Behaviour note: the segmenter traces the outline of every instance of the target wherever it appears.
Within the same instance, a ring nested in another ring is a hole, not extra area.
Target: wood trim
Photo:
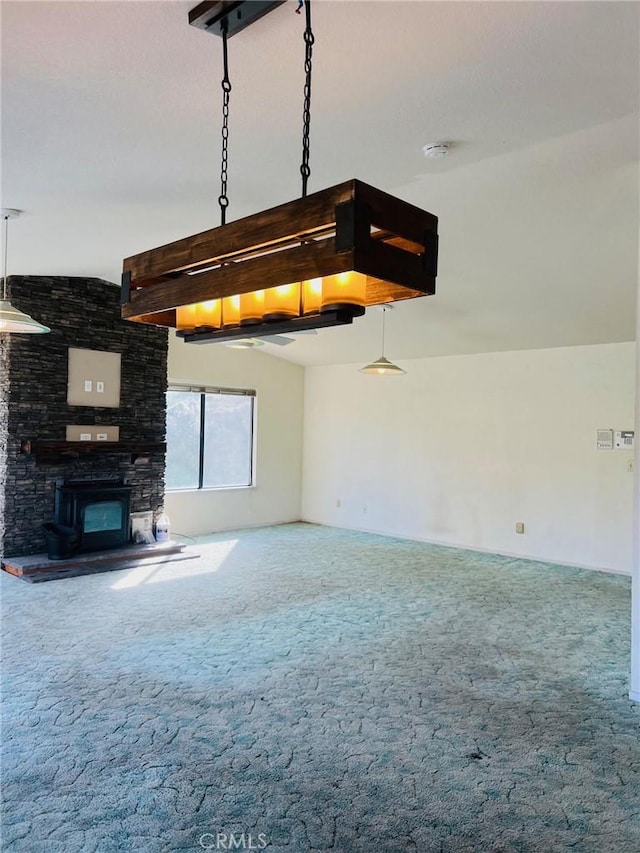
[[[168,310],[179,304],[190,304],[221,297],[250,292],[256,289],[256,282],[260,281],[260,288],[266,288],[282,284],[284,276],[290,275],[292,282],[335,274],[353,269],[353,254],[349,252],[335,254],[333,240],[328,240],[297,245],[284,251],[262,256],[192,276],[184,275],[132,292],[130,301],[122,307],[122,316],[126,319]]]
[[[131,287],[139,287],[146,280],[181,272],[201,265],[212,264],[238,253],[248,254],[280,242],[284,239],[301,239],[308,234],[335,223],[335,207],[353,197],[355,181],[351,180],[344,183],[313,194],[230,223],[127,258],[123,263],[123,271],[131,274]]]
[[[76,459],[82,456],[104,454],[112,455],[119,454],[125,455],[130,454],[135,457],[166,453],[166,442],[143,440],[104,442],[83,441],[73,442],[58,440],[22,440],[20,450],[22,454],[35,456],[37,463],[46,462],[53,464],[59,463],[72,459]]]
[[[423,245],[425,231],[437,231],[438,217],[411,204],[386,193],[358,180],[354,179],[354,192],[356,201],[368,206],[372,225],[389,231],[393,234]]]
[[[376,278],[368,277],[366,288],[366,301],[367,307],[380,304],[414,298],[423,297],[428,294],[420,290],[411,289]],[[435,293],[435,281],[432,286]]]
[[[354,269],[371,277],[376,278],[419,291],[424,294],[431,294],[435,292],[434,279],[426,274],[422,255],[413,254],[395,246],[379,241],[370,240],[363,248],[358,247],[354,254]]]
[[[176,328],[176,310],[162,311],[145,315],[143,314],[130,317],[124,317],[125,312],[124,307],[121,310],[122,318],[132,322],[138,322],[161,327]]]

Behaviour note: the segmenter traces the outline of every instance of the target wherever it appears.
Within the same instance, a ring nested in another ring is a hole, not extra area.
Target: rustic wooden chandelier
[[[284,0],[226,0],[201,3],[189,13],[190,24],[222,36],[224,61],[221,190],[220,198],[221,226],[124,259],[122,286],[122,317],[128,320],[175,328],[186,342],[197,343],[266,336],[352,323],[369,306],[434,294],[437,269],[437,217],[355,179],[308,195],[312,44],[310,0],[299,0],[306,13],[305,46],[305,91],[303,125],[302,198],[226,224],[229,95],[231,91],[228,72],[227,39],[277,6]]]

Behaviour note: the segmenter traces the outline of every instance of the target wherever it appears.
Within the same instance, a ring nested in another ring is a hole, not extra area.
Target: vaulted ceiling
[[[310,192],[355,176],[439,215],[441,248],[437,295],[399,305],[388,320],[388,353],[396,360],[424,356],[633,340],[638,265],[639,3],[631,2],[316,2]],[[187,12],[196,2],[4,2],[0,4],[2,32],[2,205],[25,211],[11,229],[9,273],[95,276],[118,282],[123,257],[218,225],[221,40],[187,25]],[[229,42],[232,90],[229,189],[231,219],[298,197],[303,73],[302,17],[291,0]],[[323,330],[316,336],[299,336],[291,346],[263,350],[307,365],[368,360],[379,354],[380,312],[370,311],[349,328]],[[446,160],[426,161],[421,146],[441,139],[455,142]]]

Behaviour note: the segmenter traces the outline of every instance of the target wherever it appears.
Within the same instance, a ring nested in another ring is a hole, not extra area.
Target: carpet
[[[198,559],[29,586],[2,573],[3,688],[2,849],[14,853],[89,853],[230,850],[458,853],[636,853],[640,848],[640,708],[628,700],[630,578],[303,524],[213,535],[197,541]]]

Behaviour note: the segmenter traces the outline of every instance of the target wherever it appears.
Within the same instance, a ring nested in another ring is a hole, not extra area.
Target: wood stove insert
[[[121,547],[130,541],[130,503],[132,487],[119,480],[104,480],[78,481],[63,482],[56,487],[56,520],[59,524],[75,528],[80,535],[79,552],[89,552]]]

